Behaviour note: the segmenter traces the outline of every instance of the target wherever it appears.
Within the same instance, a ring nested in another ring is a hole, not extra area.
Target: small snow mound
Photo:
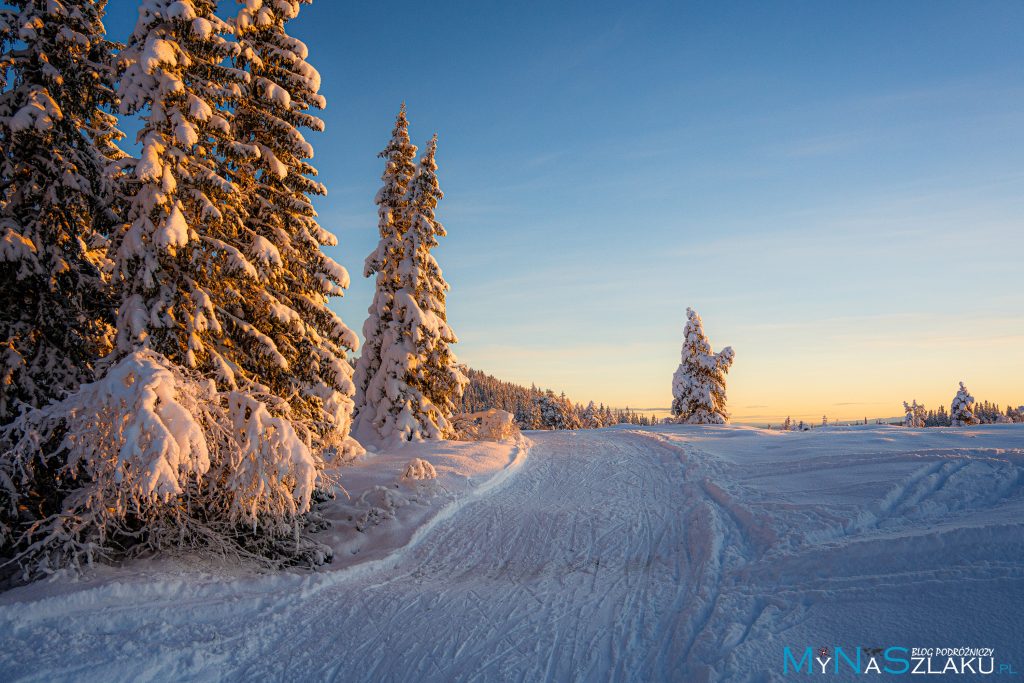
[[[436,479],[438,474],[432,464],[427,461],[420,458],[413,458],[407,465],[402,476],[402,480],[413,480]]]

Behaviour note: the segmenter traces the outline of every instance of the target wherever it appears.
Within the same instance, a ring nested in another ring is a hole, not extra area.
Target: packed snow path
[[[0,678],[7,680],[261,680],[364,681],[773,680],[782,676],[782,647],[828,646],[993,647],[1023,669],[1024,549],[1024,429],[991,427],[977,430],[874,430],[789,434],[722,428],[619,429],[531,434],[534,444],[523,466],[502,485],[471,501],[390,560],[353,570],[230,582],[169,581],[107,585],[6,609],[0,615]]]

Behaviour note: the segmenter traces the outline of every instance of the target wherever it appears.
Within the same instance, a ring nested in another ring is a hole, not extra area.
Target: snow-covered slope
[[[0,597],[0,680],[397,680],[637,680],[772,680],[782,677],[784,647],[800,655],[805,647],[994,647],[996,659],[1024,671],[1024,427],[989,426],[961,429],[828,428],[800,434],[725,427],[669,427],[530,434],[530,457],[489,491],[463,495],[457,507],[445,509],[402,550],[340,571],[230,578],[208,572],[171,577],[166,570],[119,581],[115,571],[79,588],[32,586]]]

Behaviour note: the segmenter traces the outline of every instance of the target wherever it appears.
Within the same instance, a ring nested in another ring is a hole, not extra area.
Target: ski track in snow
[[[1024,667],[1021,611],[1024,606],[1024,429],[892,430],[782,434],[749,429],[665,427],[529,434],[534,443],[524,463],[434,522],[394,556],[341,571],[210,583],[109,584],[0,609],[0,679],[34,681],[188,680],[433,681],[780,680],[783,645],[994,646]]]

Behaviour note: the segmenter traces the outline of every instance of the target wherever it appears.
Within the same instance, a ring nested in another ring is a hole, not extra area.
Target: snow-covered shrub
[[[401,478],[404,480],[414,480],[437,479],[437,472],[433,465],[429,462],[420,458],[414,458],[406,465]]]
[[[458,434],[458,439],[465,441],[502,441],[514,438],[519,435],[519,429],[515,422],[515,416],[506,410],[490,409],[480,412],[459,414],[453,417],[453,423]]]
[[[975,399],[968,391],[963,382],[960,382],[958,391],[952,401],[950,414],[951,420],[951,425],[955,427],[974,425],[980,423],[974,412],[974,407]]]
[[[726,376],[735,358],[735,353],[731,347],[726,347],[716,354],[712,350],[710,343],[703,330],[701,318],[692,308],[688,308],[680,363],[673,377],[672,390],[673,396],[672,413],[681,424],[725,424],[729,417],[726,408]]]
[[[126,356],[95,383],[86,384],[61,401],[25,414],[3,431],[4,449],[0,457],[0,481],[4,509],[0,524],[4,552],[26,579],[64,567],[78,567],[99,557],[114,557],[168,547],[212,550],[248,557],[269,565],[326,559],[323,549],[300,536],[301,515],[308,511],[321,464],[286,419],[271,416],[264,403],[237,392],[218,392],[213,382],[185,372],[159,354],[144,350]]]

